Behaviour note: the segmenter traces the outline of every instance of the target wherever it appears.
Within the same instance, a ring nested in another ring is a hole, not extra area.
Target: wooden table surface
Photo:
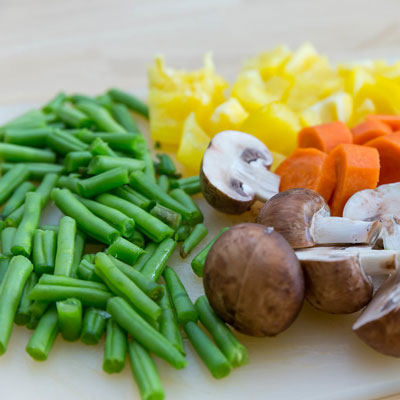
[[[146,68],[156,53],[165,54],[168,64],[175,67],[195,68],[201,65],[203,54],[211,49],[219,73],[232,80],[245,58],[283,42],[295,47],[305,41],[311,41],[320,52],[327,54],[334,61],[399,57],[400,33],[399,15],[400,4],[398,0],[367,1],[363,0],[188,0],[184,1],[142,0],[0,0],[0,106],[44,102],[61,89],[69,92],[100,93],[112,85],[132,90],[143,90],[146,86]]]

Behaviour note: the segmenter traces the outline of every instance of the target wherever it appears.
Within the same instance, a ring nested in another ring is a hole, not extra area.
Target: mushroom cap
[[[248,210],[254,202],[257,193],[264,198],[269,198],[278,191],[280,178],[268,170],[272,162],[272,155],[264,144],[259,140],[251,135],[237,131],[223,131],[214,136],[203,156],[200,177],[203,194],[209,204],[220,211],[232,214],[240,214]]]
[[[339,252],[329,252],[315,248],[316,249],[297,252],[296,254],[299,259],[304,272],[306,288],[306,300],[316,308],[322,311],[335,314],[344,314],[356,312],[368,304],[372,297],[373,291],[372,281],[366,275],[361,267],[360,255],[354,252],[343,250]]]
[[[298,315],[304,299],[304,279],[300,264],[290,246],[284,238],[270,227],[252,223],[244,223],[231,228],[218,239],[211,248],[205,263],[203,282],[206,294],[212,307],[221,318],[241,332],[253,336],[274,336],[288,328]]]
[[[388,355],[396,357],[400,357],[400,271],[387,278],[387,279],[378,290],[370,303],[365,309],[353,326],[353,330],[365,343],[379,352]]]
[[[343,211],[343,217],[361,220],[379,220],[394,217],[392,216],[400,218],[400,204],[399,200],[400,196],[400,183],[393,183],[391,184],[382,185],[375,189],[366,189],[355,193],[347,202]]]
[[[294,188],[280,193],[274,196],[264,204],[259,213],[256,222],[267,226],[271,226],[285,238],[293,248],[301,248],[314,246],[316,244],[314,239],[310,230],[314,216],[317,212],[322,216],[329,216],[330,212],[329,207],[323,197],[316,192],[308,189]]]

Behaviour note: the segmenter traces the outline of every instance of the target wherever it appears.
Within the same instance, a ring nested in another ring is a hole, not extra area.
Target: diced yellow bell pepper
[[[236,98],[231,97],[225,102],[219,105],[214,111],[210,118],[208,126],[208,132],[214,135],[219,132],[226,130],[237,130],[248,116],[247,112]]]
[[[345,78],[344,85],[346,91],[352,95],[356,95],[361,88],[366,84],[375,84],[375,79],[372,73],[368,69],[360,67],[356,67],[347,73]]]
[[[242,131],[249,133],[260,139],[272,151],[278,152],[286,156],[290,155],[297,145],[297,135],[300,129],[300,125],[298,117],[289,107],[282,103],[278,102],[273,102],[250,114],[241,127]]]
[[[348,124],[351,127],[353,127],[364,121],[367,115],[373,114],[376,113],[376,109],[374,104],[371,99],[365,99],[362,103],[354,107],[354,110],[352,115]]]
[[[273,161],[271,166],[270,169],[271,172],[275,172],[276,170],[279,166],[286,158],[285,156],[279,153],[275,152],[271,152],[271,153],[273,157]]]
[[[198,173],[200,169],[202,159],[204,152],[207,148],[210,141],[210,138],[199,125],[196,120],[195,114],[191,113],[184,122],[183,129],[182,140],[181,140],[177,154],[177,160],[190,170],[196,173]]]

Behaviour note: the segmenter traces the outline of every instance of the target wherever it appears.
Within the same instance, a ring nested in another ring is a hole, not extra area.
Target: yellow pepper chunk
[[[212,135],[225,130],[237,130],[248,116],[247,110],[245,110],[237,99],[232,97],[225,102],[219,105],[214,111],[210,118],[208,130]]]
[[[279,153],[275,152],[271,152],[271,153],[273,157],[273,161],[271,166],[270,169],[271,172],[275,172],[276,170],[279,166],[287,157]]]
[[[297,135],[300,129],[300,125],[298,117],[289,107],[282,103],[278,102],[273,102],[250,114],[241,127],[242,131],[253,135],[263,141],[268,148],[272,151],[280,153],[287,156],[293,152],[297,145]]]
[[[204,151],[206,150],[210,141],[210,138],[199,125],[196,120],[195,114],[191,113],[184,122],[182,140],[181,140],[177,154],[177,160],[187,167],[189,169],[195,172],[199,172]]]

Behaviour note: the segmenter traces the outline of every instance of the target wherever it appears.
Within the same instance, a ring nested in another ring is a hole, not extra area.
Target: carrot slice
[[[380,121],[387,124],[388,125],[394,130],[400,130],[400,115],[391,115],[377,114],[373,116]]]
[[[373,140],[366,143],[365,146],[373,147],[379,152],[381,167],[379,181],[379,185],[384,184],[396,182],[400,181],[400,132],[377,138]]]
[[[334,162],[333,158],[328,157],[326,153],[314,148],[302,148],[294,151],[291,156],[284,160],[277,169],[276,173],[281,176],[280,191],[283,191],[294,188],[305,188],[313,190],[319,193],[328,201],[332,193],[336,183],[336,178]]]
[[[375,189],[378,183],[380,166],[379,165],[379,154],[377,150],[371,147],[352,144],[340,144],[328,156],[334,160],[336,170],[337,182],[330,205],[331,207],[331,214],[335,216],[341,216],[344,206],[349,198],[355,193],[364,189]]]
[[[298,147],[303,148],[315,148],[328,153],[338,145],[342,143],[352,143],[352,133],[343,122],[338,121],[314,126],[306,127],[299,132],[298,139]]]
[[[352,129],[353,139],[353,144],[363,144],[374,139],[378,137],[387,135],[392,133],[391,127],[385,123],[381,122],[376,116],[370,114],[365,121],[359,124]]]

